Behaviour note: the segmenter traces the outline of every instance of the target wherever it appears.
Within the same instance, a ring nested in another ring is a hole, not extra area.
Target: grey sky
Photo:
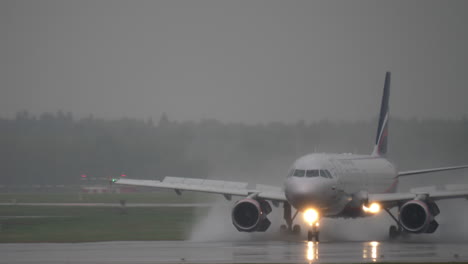
[[[79,116],[90,114],[107,118],[134,117],[139,118],[158,117],[166,111],[170,118],[182,121],[214,118],[228,122],[311,121],[324,119],[339,120],[367,120],[377,115],[385,71],[392,70],[391,112],[393,116],[408,118],[414,117],[459,118],[468,112],[468,29],[468,1],[171,1],[13,1],[0,1],[0,117],[12,117],[17,111],[25,109],[37,114],[46,111],[70,111]]]

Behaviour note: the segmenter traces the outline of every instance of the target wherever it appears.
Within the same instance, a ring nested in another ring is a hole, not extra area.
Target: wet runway
[[[270,263],[322,263],[331,262],[336,263],[388,261],[427,262],[468,261],[468,243],[410,243],[388,242],[326,242],[322,243],[274,241],[216,242],[164,241],[133,242],[118,242],[76,243],[52,244],[48,243],[14,244],[0,244],[0,263],[18,264],[23,263],[97,263],[101,264],[114,263],[122,264],[131,263]]]
[[[0,206],[10,205],[21,206],[49,206],[70,207],[122,207],[122,205],[118,203],[0,203]],[[125,207],[210,207],[214,205],[210,203],[130,203],[125,205]]]

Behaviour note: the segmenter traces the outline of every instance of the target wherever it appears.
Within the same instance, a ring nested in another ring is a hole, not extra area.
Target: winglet
[[[375,156],[384,156],[387,152],[388,125],[389,113],[389,103],[391,72],[386,72],[384,87],[381,104],[378,127],[377,132],[374,149],[372,155]]]

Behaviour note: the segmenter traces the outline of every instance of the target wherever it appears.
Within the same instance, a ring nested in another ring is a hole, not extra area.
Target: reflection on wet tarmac
[[[362,258],[365,259],[372,259],[373,262],[377,262],[376,261],[378,257],[378,248],[380,243],[376,241],[371,241],[373,242],[363,243],[363,248],[362,253],[363,251]]]
[[[318,260],[319,256],[319,242],[313,242],[309,241],[308,243],[307,241],[307,252],[306,257],[307,255],[307,259],[311,264],[314,260]]]
[[[379,247],[380,243],[376,241],[372,241],[370,242],[366,242],[362,243],[362,259],[367,260],[371,260],[375,263],[379,258]],[[306,242],[307,247],[306,248],[306,259],[308,262],[310,264],[319,259],[319,242],[313,242],[310,241]]]
[[[344,241],[323,241],[319,243],[303,241],[228,241],[206,242],[184,241],[152,241],[136,242],[123,241],[119,242],[79,243],[62,243],[0,244],[0,264],[66,263],[73,264],[113,264],[117,263],[121,264],[190,263],[302,263],[314,264],[319,262],[336,263],[343,263],[378,262],[382,261],[391,262],[441,262],[468,261],[466,250],[468,242],[437,243],[406,241],[397,241],[393,242],[383,241],[362,242]]]

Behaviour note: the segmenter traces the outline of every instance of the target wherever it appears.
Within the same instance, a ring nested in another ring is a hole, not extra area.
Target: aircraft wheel
[[[308,237],[308,241],[314,241],[314,239],[315,237],[315,241],[318,242],[319,242],[319,234],[318,230],[317,232],[315,232],[311,230],[309,230],[308,232],[307,239]]]
[[[286,233],[288,229],[286,225],[284,225],[284,224],[280,226],[280,232],[284,234],[285,233]]]
[[[389,231],[389,238],[392,240],[398,238],[400,234],[400,232],[396,226],[395,225],[391,225],[393,226],[390,226]]]
[[[296,224],[296,225],[293,226],[293,231],[292,229],[293,234],[299,235],[301,232],[301,228],[300,226]]]

